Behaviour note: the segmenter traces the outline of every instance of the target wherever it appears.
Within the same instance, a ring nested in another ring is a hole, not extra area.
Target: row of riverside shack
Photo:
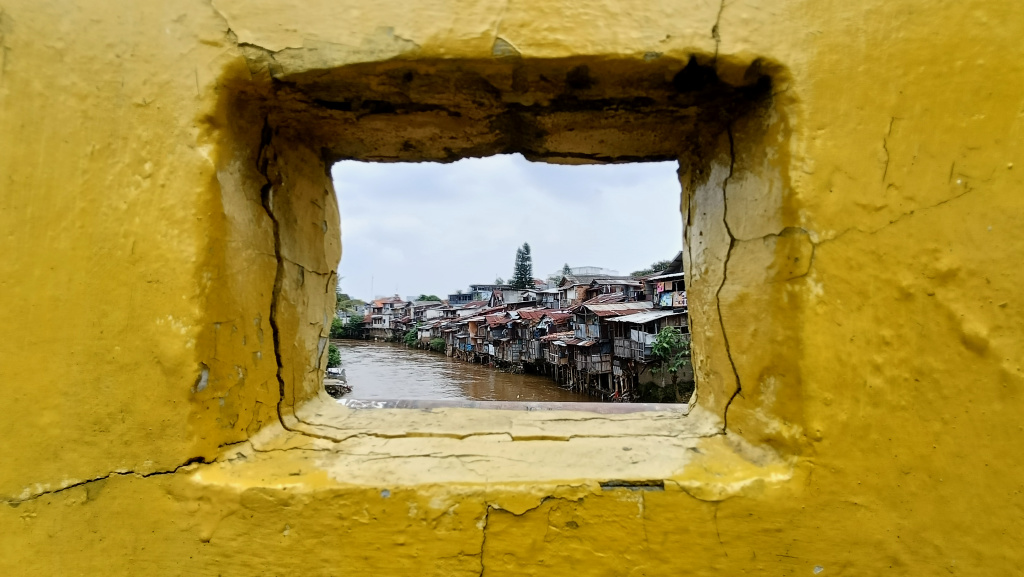
[[[668,385],[683,391],[692,390],[693,375],[687,366],[668,382],[664,373],[656,374],[650,370],[652,346],[657,334],[665,327],[676,327],[688,336],[686,291],[680,253],[667,269],[646,277],[570,274],[562,276],[555,287],[517,290],[505,285],[471,285],[469,292],[450,295],[448,301],[404,301],[397,297],[374,300],[365,317],[367,336],[379,340],[393,340],[413,329],[421,346],[444,341],[444,353],[459,360],[491,366],[508,371],[546,374],[565,388],[617,401],[686,400],[663,392]]]

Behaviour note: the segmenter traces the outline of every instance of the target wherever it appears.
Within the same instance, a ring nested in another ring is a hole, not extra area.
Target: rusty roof
[[[532,309],[519,309],[517,312],[522,319],[527,320],[539,320],[545,315],[557,314],[561,312],[556,309],[536,308]]]
[[[572,313],[565,311],[551,311],[544,314],[544,316],[548,317],[556,324],[560,324],[572,317]]]
[[[566,332],[553,333],[539,338],[541,342],[549,342],[558,340],[569,339],[573,338],[574,332],[572,331],[564,331]]]
[[[617,303],[599,304],[585,304],[579,306],[586,309],[599,317],[604,317],[621,316],[647,310],[653,308],[653,303],[649,301],[642,301],[638,302]]]
[[[505,313],[499,313],[501,314],[486,315],[486,321],[488,325],[492,327],[506,324],[514,319],[509,318]]]
[[[600,294],[580,304],[585,305],[594,304],[615,303],[625,300],[625,295],[622,293],[611,293],[607,294]]]
[[[389,297],[378,299],[372,301],[372,306],[376,306],[379,307],[384,305],[382,304],[393,304],[402,303],[406,302],[397,296]]]

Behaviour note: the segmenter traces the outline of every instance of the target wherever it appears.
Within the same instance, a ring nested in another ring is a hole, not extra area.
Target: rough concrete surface
[[[1020,568],[1024,473],[1014,459],[1022,440],[1022,328],[1021,138],[1024,15],[1016,2],[805,1],[377,2],[238,0],[133,3],[3,0],[0,4],[0,375],[5,417],[0,420],[0,573],[7,575],[151,574],[156,575],[429,575],[1014,574]],[[520,412],[453,408],[353,410],[320,392],[343,220],[327,170],[338,159],[445,162],[506,151],[551,163],[678,160],[697,391],[689,412],[606,415],[569,411]]]

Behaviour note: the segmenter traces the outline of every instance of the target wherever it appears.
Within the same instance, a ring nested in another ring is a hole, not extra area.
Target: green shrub
[[[418,332],[415,328],[407,331],[403,338],[404,344],[411,347],[415,345],[418,339]]]
[[[690,364],[690,338],[688,334],[682,333],[677,327],[665,327],[658,333],[653,344],[651,357],[653,361],[652,372],[656,374],[661,371],[666,370],[671,374],[675,374],[679,369]]]
[[[341,357],[339,349],[333,344],[329,344],[328,351],[328,357],[327,368],[335,368],[341,366]]]
[[[345,338],[346,327],[344,322],[339,317],[334,317],[331,324],[330,333],[330,338]]]
[[[439,338],[434,338],[429,341],[429,346],[430,350],[437,352],[444,352],[446,348],[446,343],[443,339]]]
[[[652,375],[658,376],[656,380],[639,383],[639,402],[686,403],[694,392],[694,383],[688,376],[680,378],[679,371],[691,364],[690,335],[682,332],[677,327],[666,327],[659,332],[652,346],[650,371]]]

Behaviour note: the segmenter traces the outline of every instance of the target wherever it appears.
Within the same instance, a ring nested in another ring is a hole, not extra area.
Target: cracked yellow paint
[[[427,575],[1013,574],[1024,562],[1018,541],[1024,475],[1016,464],[1024,383],[1019,230],[1024,69],[1020,8],[1010,1],[922,4],[905,1],[461,2],[155,1],[126,6],[95,0],[72,3],[3,0],[0,12],[0,373],[6,418],[0,419],[0,574]],[[346,409],[319,394],[325,335],[340,248],[335,196],[325,168],[335,158],[444,161],[512,150],[553,163],[678,158],[698,392],[688,411],[607,415],[553,411]]]

